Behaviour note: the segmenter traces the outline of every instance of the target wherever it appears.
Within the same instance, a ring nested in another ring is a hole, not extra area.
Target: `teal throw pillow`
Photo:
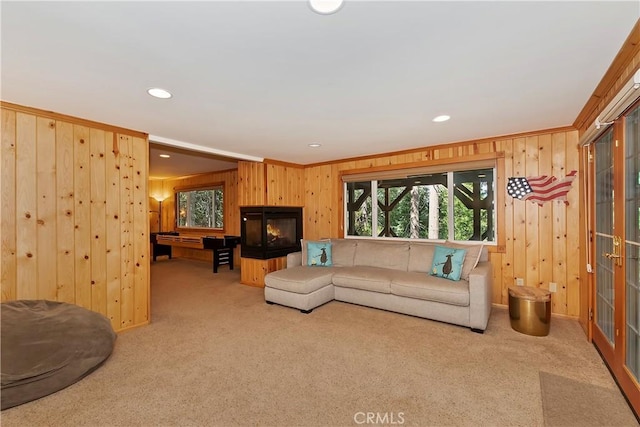
[[[455,281],[460,280],[464,259],[467,251],[463,249],[457,249],[436,245],[435,248],[431,269],[431,275],[444,278]]]
[[[307,242],[307,266],[332,266],[332,247],[331,242]]]

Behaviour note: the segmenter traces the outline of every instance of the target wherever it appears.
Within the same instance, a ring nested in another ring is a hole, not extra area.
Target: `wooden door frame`
[[[595,161],[588,162],[589,181],[593,186],[586,191],[590,193],[588,207],[590,214],[589,250],[593,261],[593,273],[589,277],[589,310],[593,310],[594,316],[589,316],[588,329],[588,337],[595,345],[635,413],[640,415],[640,384],[626,366],[626,265],[626,239],[625,220],[626,211],[624,203],[626,193],[625,182],[626,171],[625,156],[625,135],[626,115],[620,118],[613,126],[612,142],[614,173],[613,182],[615,195],[614,204],[613,234],[622,238],[621,254],[622,258],[622,265],[614,267],[615,278],[614,285],[615,298],[614,303],[614,348],[610,346],[609,341],[595,324],[597,315],[596,310],[596,269],[597,271],[595,240],[595,199],[592,194],[595,189]],[[595,143],[589,147],[588,153],[589,159],[595,159]],[[616,201],[622,204],[622,207],[615,208]]]
[[[591,290],[590,305],[589,309],[593,314],[590,318],[589,324],[591,332],[591,339],[607,365],[611,370],[614,373],[618,344],[618,339],[614,334],[614,343],[612,347],[608,339],[597,325],[597,320],[599,316],[597,309],[597,289],[598,255],[596,251],[597,247],[596,208],[596,197],[595,193],[596,189],[596,175],[595,170],[597,158],[595,153],[596,149],[597,139],[589,148],[593,161],[589,165],[592,187],[588,190],[591,194],[589,207],[591,214],[591,240],[590,249],[592,253],[593,267],[592,265],[593,273],[591,279]],[[619,298],[615,297],[614,302],[614,327],[618,322],[618,313],[617,309],[619,302]],[[615,148],[615,127],[612,136],[611,149]],[[615,192],[617,179],[615,168],[614,171],[613,183]],[[612,235],[615,234],[615,228],[616,218],[614,209],[614,214]],[[618,296],[617,282],[614,282],[614,295]],[[612,154],[612,161],[614,168],[616,164],[616,156]],[[599,139],[608,133],[608,130],[602,133]],[[616,268],[614,264],[614,273]],[[614,274],[614,278],[618,276]]]
[[[620,326],[622,330],[619,341],[616,339],[616,356],[617,360],[615,374],[616,380],[621,388],[636,414],[640,414],[640,385],[626,365],[627,334],[626,323],[626,269],[627,265],[626,246],[626,227],[621,227],[621,232],[617,234],[622,238],[621,250],[622,264],[619,268],[621,273],[621,293],[624,297],[621,302],[616,301],[616,321]],[[614,188],[618,190],[620,199],[624,202],[622,208],[617,209],[615,220],[620,220],[619,224],[626,225],[626,207],[624,203],[626,196],[626,164],[625,160],[626,136],[626,123],[627,117],[625,113],[614,125],[614,138],[616,142],[620,141],[619,146],[616,145],[616,155],[614,162],[620,165],[621,172],[614,175]],[[627,112],[631,111],[639,106],[637,101]]]

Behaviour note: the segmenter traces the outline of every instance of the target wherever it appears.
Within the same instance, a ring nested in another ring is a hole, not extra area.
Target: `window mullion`
[[[378,190],[377,184],[378,180],[373,180],[375,181],[371,181],[371,186],[372,220],[372,229],[371,238],[378,238],[378,231],[377,233],[378,225],[378,205],[377,188]]]
[[[192,203],[192,192],[188,192],[190,193],[187,193],[187,205],[186,226],[191,228],[192,224],[192,220],[191,222],[193,208]]]
[[[348,194],[347,183],[343,181],[343,213],[344,211],[343,218],[343,237],[347,237],[349,231],[348,226],[349,216],[353,214],[348,210],[348,205],[349,201]]]
[[[214,190],[210,190],[211,194],[211,203],[210,210],[209,223],[209,227],[212,228],[215,226],[215,210],[216,206],[215,197],[215,192]]]
[[[448,200],[448,210],[447,214],[448,228],[448,240],[453,241],[455,236],[454,229],[454,184],[453,171],[447,172],[447,176]]]

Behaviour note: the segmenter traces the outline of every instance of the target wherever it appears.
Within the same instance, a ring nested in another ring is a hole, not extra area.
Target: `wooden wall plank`
[[[112,230],[120,230],[121,221],[120,216],[120,154],[113,151],[113,141],[118,142],[118,135],[110,132],[105,135],[106,147],[105,174],[107,186],[106,191],[106,274],[106,295],[106,314],[115,330],[119,329],[121,324],[120,306],[121,302],[121,258],[122,254],[121,239],[121,232],[108,232]]]
[[[556,313],[567,314],[566,292],[567,282],[566,266],[567,258],[567,247],[574,248],[578,246],[579,242],[572,242],[571,246],[568,245],[566,229],[567,218],[565,204],[553,202],[553,209],[553,280],[557,285],[557,291],[554,299],[552,299],[552,311]],[[566,153],[566,133],[557,133],[552,135],[552,165],[553,175],[560,179],[566,175],[565,169]]]
[[[38,298],[53,300],[57,299],[57,257],[55,256],[57,247],[56,188],[56,125],[55,120],[37,117],[36,153],[37,187],[36,191],[37,203],[37,249],[39,256],[37,256]]]
[[[538,263],[539,279],[539,286],[545,289],[549,289],[549,283],[553,281],[553,267],[552,263],[553,249],[553,222],[552,218],[553,208],[553,203],[546,203],[538,209],[538,231],[539,253]],[[552,147],[551,134],[539,136],[538,144],[539,148],[538,167],[538,174],[552,176]],[[555,294],[551,297],[555,300]]]
[[[17,299],[16,275],[17,271],[16,244],[16,167],[16,112],[5,109],[0,109],[2,130],[1,135],[0,158],[0,239],[0,301],[7,301]]]
[[[289,196],[288,188],[286,186],[286,168],[279,165],[266,164],[265,167],[267,175],[266,200],[266,205],[285,205],[285,201]]]
[[[91,176],[90,185],[91,249],[91,304],[92,310],[107,315],[106,237],[106,161],[105,157],[106,145],[106,134],[103,130],[92,128],[90,132],[90,164]]]
[[[567,315],[576,317],[580,315],[580,294],[583,281],[581,278],[580,258],[579,254],[583,252],[580,243],[580,226],[581,194],[579,191],[579,179],[574,181],[573,188],[567,195],[567,201],[568,205],[565,206],[567,218],[566,236],[565,241],[576,242],[573,246],[566,245],[567,259],[567,288],[566,292],[567,304]],[[578,147],[578,138],[577,133],[566,134],[565,146],[566,158],[566,173],[579,170],[579,163],[580,155]]]
[[[149,320],[150,305],[149,294],[149,228],[147,183],[148,179],[148,147],[145,139],[134,137],[132,141],[133,175],[133,217],[134,247],[134,324],[141,324]]]
[[[520,278],[525,279],[527,274],[526,251],[526,230],[527,226],[526,219],[526,206],[524,201],[519,200],[515,200],[513,206],[513,232],[512,237],[514,254],[523,254],[513,257],[513,269],[514,277],[509,285],[515,285],[515,279]],[[517,177],[526,177],[526,138],[514,138],[512,174]]]
[[[505,216],[504,220],[505,242],[505,252],[502,257],[502,279],[500,282],[500,300],[494,299],[494,302],[502,304],[508,304],[508,287],[515,285],[514,280],[515,276],[514,269],[514,205],[516,202],[511,196],[505,196]],[[503,141],[502,145],[505,155],[504,174],[506,179],[515,176],[513,169],[513,139],[507,141]],[[506,191],[504,186],[502,189],[497,189],[497,191]]]
[[[120,315],[121,317],[120,328],[125,329],[134,325],[134,263],[133,240],[133,169],[131,153],[132,149],[132,137],[120,134],[118,137],[118,142],[120,162],[120,195],[121,269],[120,288],[121,304]]]
[[[538,245],[539,233],[538,215],[539,207],[536,203],[526,201],[522,202],[525,207],[526,226],[524,234],[526,252],[525,277],[525,285],[533,287],[540,287],[539,274],[539,249]],[[538,176],[539,146],[539,135],[526,137],[526,165],[525,163],[526,176],[531,177]]]
[[[18,112],[16,130],[16,225],[17,241],[16,246],[17,268],[17,287],[16,298],[21,299],[38,299],[37,262],[38,255],[37,248],[37,214],[36,151],[36,116]]]
[[[74,125],[74,167],[75,171],[74,178],[74,232],[75,254],[75,303],[90,310],[92,306],[91,291],[91,213],[90,202],[91,198],[90,147],[90,129],[83,126]]]
[[[56,253],[57,273],[57,295],[55,299],[62,302],[75,303],[75,226],[74,213],[75,209],[74,194],[74,129],[71,123],[59,121],[56,125],[56,189],[57,201],[56,230],[57,234],[56,239],[57,249]]]

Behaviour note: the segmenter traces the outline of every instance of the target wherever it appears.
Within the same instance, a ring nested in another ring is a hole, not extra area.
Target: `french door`
[[[590,149],[593,160],[593,214],[595,276],[593,318],[593,340],[636,412],[640,412],[640,214],[640,104],[636,104],[597,140]]]

